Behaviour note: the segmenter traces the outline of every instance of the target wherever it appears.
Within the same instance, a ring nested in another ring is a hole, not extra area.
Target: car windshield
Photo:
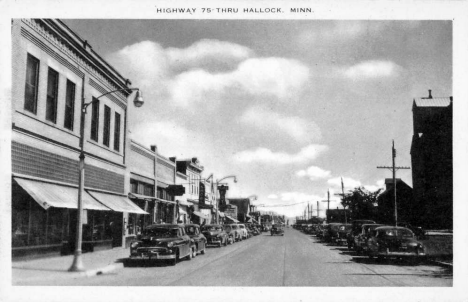
[[[157,238],[165,238],[176,237],[178,234],[178,229],[176,228],[171,229],[167,228],[149,228],[143,230],[143,235],[152,236],[156,237]]]
[[[206,226],[201,229],[204,231],[220,231],[223,229],[219,226]]]
[[[398,236],[409,238],[412,238],[413,237],[413,233],[410,230],[406,229],[401,229],[399,230],[398,231]]]
[[[185,230],[188,235],[196,235],[198,234],[197,229],[197,228],[193,226],[188,226],[190,227],[186,227]]]

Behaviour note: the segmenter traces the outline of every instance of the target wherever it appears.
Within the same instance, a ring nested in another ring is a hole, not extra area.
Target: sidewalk
[[[82,260],[86,271],[82,272],[67,272],[73,261],[73,255],[20,261],[12,262],[12,285],[31,285],[47,283],[54,286],[54,280],[69,278],[84,278],[112,272],[123,267],[123,263],[118,260],[129,256],[129,248],[112,248],[114,249],[104,250],[82,254]]]

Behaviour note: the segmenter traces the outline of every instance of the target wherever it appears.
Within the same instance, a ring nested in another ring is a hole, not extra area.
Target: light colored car
[[[249,235],[247,230],[244,224],[238,224],[239,228],[241,232],[242,239],[246,239],[249,238]]]

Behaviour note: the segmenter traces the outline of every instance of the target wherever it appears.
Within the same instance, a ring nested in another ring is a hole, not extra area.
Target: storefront
[[[78,194],[78,188],[72,185],[31,178],[14,177],[12,181],[12,256],[17,257],[44,254],[58,253],[65,254],[71,253],[74,249],[77,216]],[[122,245],[123,229],[123,212],[147,214],[124,196],[92,190],[85,190],[82,197],[83,203],[83,251],[92,251],[96,249],[113,247]]]

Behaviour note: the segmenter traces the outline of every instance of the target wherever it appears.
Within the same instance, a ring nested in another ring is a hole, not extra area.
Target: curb
[[[118,269],[124,268],[123,267],[123,263],[117,263],[115,264],[109,265],[105,267],[97,269],[91,270],[82,273],[80,274],[84,277],[91,277],[95,276],[109,273]]]
[[[453,268],[453,264],[451,263],[444,262],[433,260],[428,261],[437,265],[449,268]]]

